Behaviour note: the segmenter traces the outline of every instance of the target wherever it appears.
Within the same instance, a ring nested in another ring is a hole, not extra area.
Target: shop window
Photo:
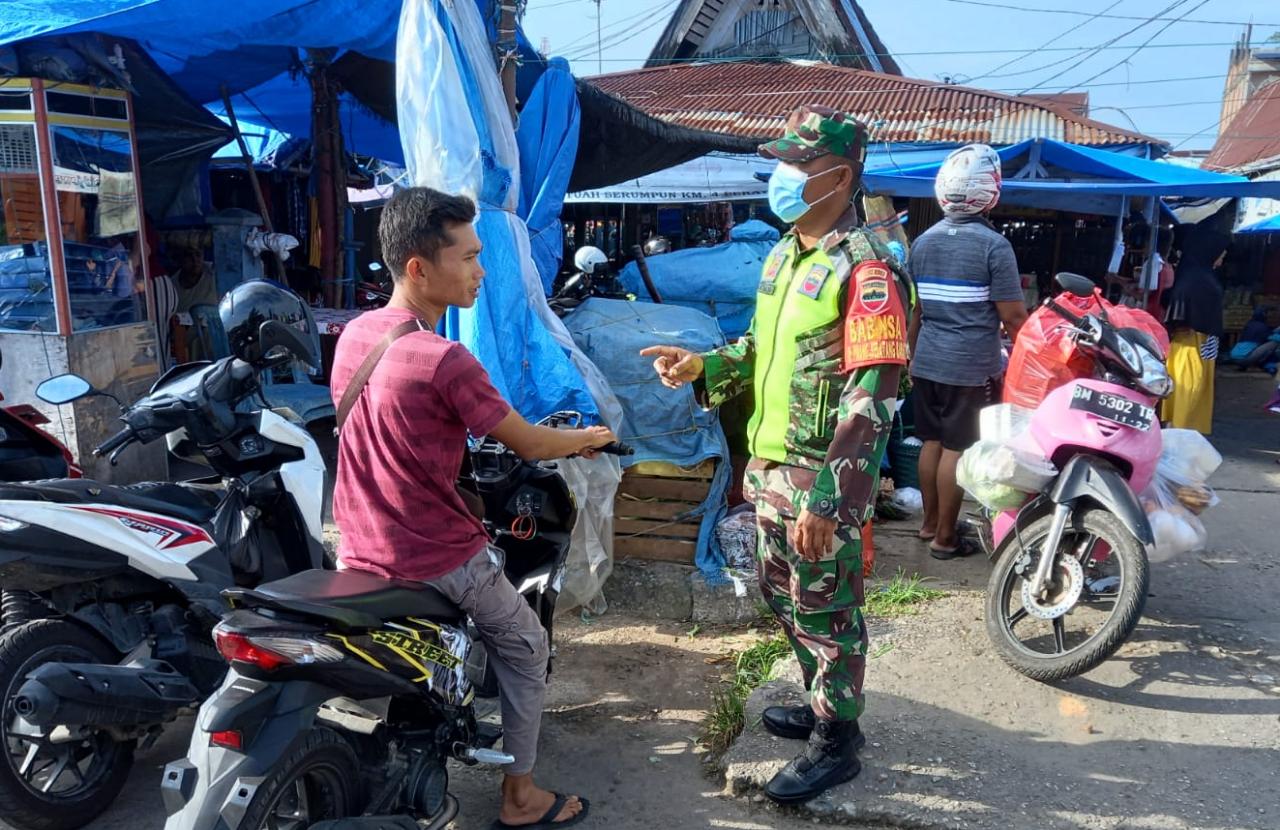
[[[73,331],[81,331],[139,322],[145,318],[145,307],[137,185],[128,132],[56,125],[50,127],[54,165],[54,177],[62,234]]]
[[[0,124],[0,202],[3,206],[0,216],[0,330],[37,331],[57,332],[50,262],[46,235],[37,158],[35,126],[28,124]]]

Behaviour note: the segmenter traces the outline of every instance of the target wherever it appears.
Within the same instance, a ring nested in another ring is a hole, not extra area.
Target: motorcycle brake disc
[[[1032,596],[1030,580],[1023,580],[1021,592],[1023,608],[1032,616],[1042,620],[1052,620],[1063,616],[1078,602],[1084,587],[1084,572],[1080,563],[1075,557],[1063,555],[1058,557],[1051,575],[1055,580],[1045,600]]]

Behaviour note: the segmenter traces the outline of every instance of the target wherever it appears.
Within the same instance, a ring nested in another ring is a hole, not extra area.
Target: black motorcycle
[[[477,722],[472,700],[497,695],[497,683],[482,646],[463,614],[441,594],[424,583],[386,579],[355,571],[310,571],[252,589],[227,592],[236,609],[215,630],[216,645],[232,666],[222,686],[201,708],[187,758],[167,765],[162,783],[168,830],[220,830],[298,828],[340,819],[347,830],[399,827],[409,830],[445,827],[457,814],[457,803],[448,791],[447,762],[506,764],[514,759],[493,749],[501,731]],[[485,522],[495,545],[505,553],[505,573],[537,613],[549,636],[578,508],[555,464],[527,462],[489,438],[471,452],[471,478],[484,505]],[[631,449],[616,443],[604,451],[627,455]]]

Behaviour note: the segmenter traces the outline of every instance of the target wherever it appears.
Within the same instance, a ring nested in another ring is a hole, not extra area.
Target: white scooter
[[[253,363],[233,357],[175,367],[121,416],[125,426],[94,451],[115,458],[128,446],[165,439],[175,456],[206,462],[219,477],[202,483],[150,483],[117,487],[81,478],[0,485],[0,584],[35,596],[42,616],[7,629],[0,638],[0,685],[4,750],[0,765],[0,817],[20,830],[69,830],[86,824],[109,806],[126,782],[137,742],[153,742],[166,722],[195,709],[221,682],[227,666],[214,647],[211,630],[229,607],[221,593],[229,588],[252,586],[323,566],[322,505],[325,466],[313,437],[284,411],[236,411],[260,389],[259,374],[298,358],[314,366],[317,358],[298,330],[274,319],[261,324]],[[76,375],[63,375],[44,382],[37,393],[48,402],[60,405],[98,392]]]

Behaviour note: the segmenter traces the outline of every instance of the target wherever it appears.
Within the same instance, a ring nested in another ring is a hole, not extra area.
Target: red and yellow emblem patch
[[[907,361],[907,324],[904,307],[896,282],[889,267],[880,261],[869,261],[858,264],[851,277],[844,343],[844,367],[846,371],[876,364],[895,364],[904,365]]]

